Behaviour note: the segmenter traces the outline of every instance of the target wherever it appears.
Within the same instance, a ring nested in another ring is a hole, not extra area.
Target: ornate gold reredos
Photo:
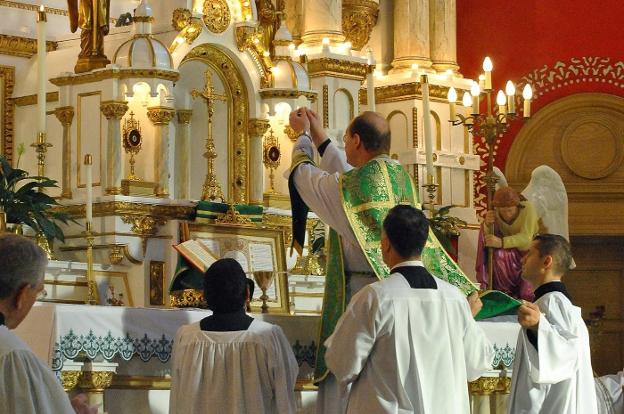
[[[231,14],[227,2],[224,0],[205,0],[203,7],[203,20],[207,28],[214,33],[221,33],[227,29],[231,21]]]

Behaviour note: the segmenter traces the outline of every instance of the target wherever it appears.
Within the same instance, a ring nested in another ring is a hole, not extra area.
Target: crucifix
[[[215,101],[227,101],[227,95],[216,94],[213,84],[211,70],[207,69],[204,74],[205,78],[205,85],[202,91],[195,89],[191,91],[192,98],[203,98],[207,106],[208,118],[208,129],[206,141],[206,151],[203,155],[207,160],[207,174],[203,185],[201,201],[208,200],[212,201],[219,199],[224,203],[224,196],[217,179],[214,169],[214,159],[216,159],[217,155],[212,132],[212,119],[214,112]]]

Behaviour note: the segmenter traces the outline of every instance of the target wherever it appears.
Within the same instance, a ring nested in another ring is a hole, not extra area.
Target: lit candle
[[[476,115],[477,114],[479,114],[479,106],[480,88],[478,83],[474,82],[473,83],[470,92],[472,96],[472,113]]]
[[[508,79],[505,90],[507,97],[508,113],[513,114],[515,114],[515,87],[513,83],[509,80]]]
[[[523,89],[523,93],[524,103],[523,114],[524,118],[526,118],[530,117],[531,112],[530,105],[532,97],[532,90],[530,85],[528,84],[527,83]]]
[[[485,76],[484,83],[484,89],[487,90],[492,90],[491,72],[493,68],[492,60],[488,57],[486,57],[483,62],[483,68]]]
[[[92,223],[93,216],[92,213],[93,196],[92,189],[93,178],[92,177],[92,154],[86,154],[84,158],[85,171],[86,175],[86,189],[87,193],[86,206],[86,219],[87,223]]]
[[[46,133],[46,23],[47,19],[44,6],[41,5],[37,14],[37,53],[38,75],[37,92],[38,114],[38,133]]]
[[[448,93],[448,97],[450,114],[449,117],[451,122],[455,121],[456,115],[456,106],[455,108],[457,97],[457,93],[454,87],[450,87]]]
[[[433,162],[433,151],[430,108],[429,92],[428,75],[422,75],[421,87],[423,106],[423,122],[425,142],[427,178],[427,184],[433,184],[434,171]]]
[[[471,107],[472,103],[472,98],[469,92],[465,92],[462,99],[462,103],[464,107],[469,108]]]
[[[478,78],[478,84],[480,88],[484,89],[485,85],[485,76],[484,74],[480,74]]]
[[[373,74],[374,70],[374,60],[372,48],[368,48],[367,57],[368,66],[367,83],[367,95],[368,111],[375,111],[375,101],[374,78]]]
[[[496,102],[498,106],[498,111],[499,115],[503,115],[502,119],[502,123],[506,123],[506,97],[503,91],[499,90],[497,94],[496,101]]]

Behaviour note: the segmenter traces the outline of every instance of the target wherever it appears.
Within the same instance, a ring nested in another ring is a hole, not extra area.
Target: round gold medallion
[[[203,20],[207,28],[214,33],[221,33],[227,29],[231,20],[231,14],[226,0],[205,0],[203,7]]]

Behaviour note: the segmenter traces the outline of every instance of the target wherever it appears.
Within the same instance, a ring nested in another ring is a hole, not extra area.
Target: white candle
[[[473,82],[470,92],[471,93],[473,102],[472,107],[472,114],[479,114],[479,105],[480,89],[479,85],[475,82]]]
[[[496,101],[496,102],[498,106],[498,112],[499,116],[502,115],[501,120],[502,123],[506,123],[506,98],[504,92],[500,89],[497,94]]]
[[[456,107],[457,93],[454,87],[450,87],[448,92],[449,110],[450,113],[449,118],[450,122],[454,122],[456,117]]]
[[[431,124],[429,92],[428,75],[422,75],[421,87],[423,106],[423,123],[425,142],[426,159],[427,179],[427,183],[433,182],[434,173],[433,160],[433,149]]]
[[[86,154],[84,160],[85,169],[86,177],[86,189],[87,193],[86,208],[86,221],[91,224],[93,219],[92,210],[93,200],[92,185],[93,181],[92,174],[92,158],[91,154]]]
[[[523,90],[524,106],[523,110],[523,114],[524,118],[529,118],[531,113],[530,109],[530,105],[532,97],[532,90],[530,85],[526,84]]]
[[[367,60],[369,68],[367,76],[367,95],[368,111],[376,111],[375,102],[374,77],[373,75],[374,63],[373,51],[369,47],[367,55]]]
[[[484,89],[487,90],[491,90],[492,88],[491,71],[492,73],[493,65],[491,59],[488,57],[484,58],[483,67],[485,77],[484,82]]]
[[[507,111],[510,114],[515,114],[515,87],[513,83],[509,80],[506,84],[506,91],[508,108]]]
[[[37,55],[38,73],[37,92],[38,114],[38,133],[46,133],[46,48],[46,23],[47,19],[43,5],[41,5],[37,15]]]

